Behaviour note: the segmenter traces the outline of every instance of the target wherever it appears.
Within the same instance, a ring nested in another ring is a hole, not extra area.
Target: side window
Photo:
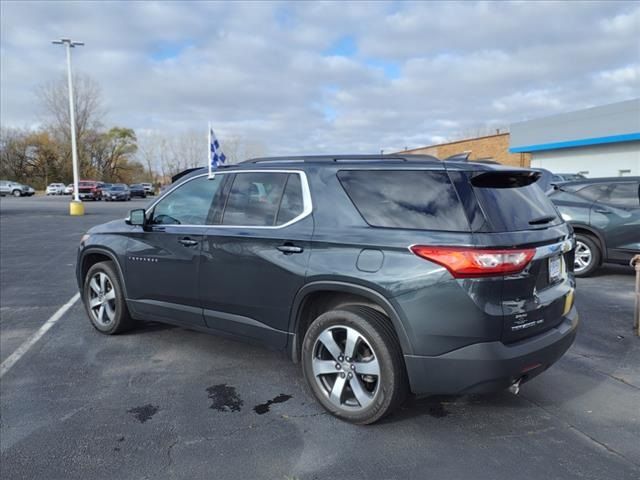
[[[292,220],[301,214],[304,208],[300,175],[296,174],[289,174],[276,220],[276,225],[282,225]]]
[[[210,209],[217,192],[224,179],[224,175],[216,175],[212,180],[205,176],[191,180],[180,186],[157,203],[153,210],[152,223],[158,225],[206,225]]]
[[[253,226],[276,226],[276,217],[288,177],[288,173],[255,172],[257,173],[236,173],[227,201],[222,220],[222,225]]]
[[[438,171],[386,170],[382,171],[366,170],[338,171],[338,178],[346,192],[366,222],[371,226],[404,229],[418,229],[448,231],[469,231],[469,225],[462,206],[446,172]]]
[[[640,206],[639,191],[639,185],[636,183],[618,183],[612,185],[606,196],[602,198],[603,203],[605,203],[614,206],[631,208]]]
[[[575,193],[579,196],[589,200],[593,201],[597,200],[605,194],[608,188],[608,185],[591,185],[576,191]]]

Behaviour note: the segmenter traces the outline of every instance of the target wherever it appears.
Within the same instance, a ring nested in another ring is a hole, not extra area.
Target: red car
[[[90,199],[94,200],[94,201],[102,199],[102,183],[97,181],[91,180],[80,180],[78,185],[79,189],[79,196],[81,200]]]

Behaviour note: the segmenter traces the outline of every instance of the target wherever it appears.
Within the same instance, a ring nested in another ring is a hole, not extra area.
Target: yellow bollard
[[[69,211],[71,216],[80,216],[84,215],[84,204],[80,201],[71,201],[69,205]]]
[[[635,268],[636,276],[635,292],[636,296],[635,302],[634,325],[634,329],[636,334],[640,337],[640,255],[637,255],[631,260],[630,265]]]

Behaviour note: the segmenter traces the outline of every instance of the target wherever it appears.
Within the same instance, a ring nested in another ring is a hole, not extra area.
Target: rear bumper
[[[558,360],[568,349],[575,339],[578,323],[578,314],[574,306],[559,325],[541,334],[507,346],[501,342],[490,342],[473,344],[438,356],[425,356],[405,355],[405,362],[412,391],[416,394],[439,394],[484,393],[505,389],[519,379],[525,382],[541,373]]]
[[[99,194],[95,192],[79,192],[79,198],[83,199],[84,198],[88,198],[95,199],[99,197]]]

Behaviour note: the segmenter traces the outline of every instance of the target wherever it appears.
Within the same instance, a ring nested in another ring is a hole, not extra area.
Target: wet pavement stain
[[[127,411],[133,415],[140,423],[144,423],[149,420],[159,411],[159,407],[149,404],[142,406],[133,408]]]
[[[429,415],[435,418],[442,418],[447,416],[451,413],[444,408],[443,402],[439,401],[434,401],[427,404],[428,412]]]
[[[209,408],[224,412],[235,412],[240,411],[244,403],[243,401],[237,393],[235,387],[224,384],[219,384],[207,388],[208,396],[213,402]]]
[[[293,397],[290,395],[285,394],[281,394],[263,404],[256,405],[253,409],[259,416],[266,413],[270,410],[270,406],[273,404],[283,403],[287,401]]]

